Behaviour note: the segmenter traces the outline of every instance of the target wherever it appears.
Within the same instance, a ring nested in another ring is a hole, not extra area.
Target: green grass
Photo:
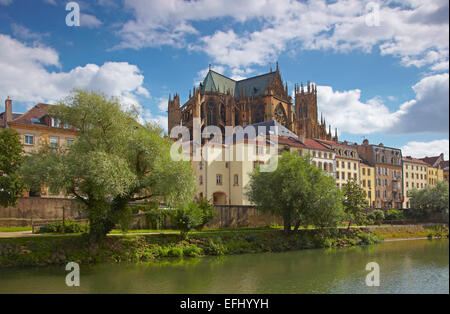
[[[30,227],[0,227],[0,232],[17,232],[26,231],[30,231],[33,229]]]

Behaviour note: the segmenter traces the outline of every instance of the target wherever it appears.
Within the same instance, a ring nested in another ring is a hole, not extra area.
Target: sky
[[[56,103],[76,88],[83,88],[119,97],[124,107],[137,106],[142,120],[157,122],[167,130],[167,98],[178,92],[182,104],[187,100],[191,89],[204,79],[210,63],[212,69],[237,80],[265,73],[278,62],[282,77],[292,92],[294,84],[309,81],[318,85],[318,109],[333,129],[337,126],[340,139],[361,143],[365,137],[372,143],[401,148],[404,156],[423,157],[444,153],[447,160],[449,153],[449,0],[360,1],[354,0],[337,1],[253,0],[190,0],[91,0],[75,1],[80,11],[79,26],[71,26],[76,10],[64,0],[0,0],[0,112],[4,112],[4,101],[9,95],[13,101],[13,112],[24,112],[38,102]]]

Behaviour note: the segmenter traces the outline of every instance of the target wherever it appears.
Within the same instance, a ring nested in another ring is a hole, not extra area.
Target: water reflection
[[[105,264],[89,266],[81,265],[81,287],[66,287],[64,281],[66,273],[63,267],[0,270],[0,293],[185,293],[449,293],[449,244],[448,240],[394,242],[371,246],[340,249],[331,249],[309,250],[280,253],[251,254],[222,257],[175,259],[164,260],[154,263],[132,264]],[[364,265],[374,260],[380,265],[381,287],[366,287],[365,282],[366,271]]]

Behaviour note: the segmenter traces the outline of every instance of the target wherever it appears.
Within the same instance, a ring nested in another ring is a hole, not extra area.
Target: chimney
[[[12,101],[9,96],[8,97],[5,102],[5,109],[4,120],[6,124],[12,120]]]

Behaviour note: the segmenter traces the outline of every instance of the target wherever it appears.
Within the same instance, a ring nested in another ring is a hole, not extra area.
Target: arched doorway
[[[216,192],[214,193],[213,194],[213,204],[216,205],[226,205],[226,194],[223,192]]]

